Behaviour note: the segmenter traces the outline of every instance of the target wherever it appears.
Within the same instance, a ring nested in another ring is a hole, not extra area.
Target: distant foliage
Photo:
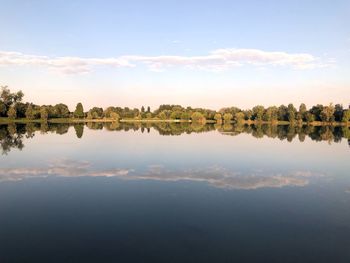
[[[68,106],[62,103],[54,105],[36,105],[32,103],[24,103],[22,100],[24,95],[22,91],[12,93],[7,86],[2,86],[0,93],[0,117],[7,117],[11,119],[22,118],[47,120],[53,118],[67,118],[108,119],[112,119],[118,121],[121,119],[132,119],[136,120],[147,119],[191,121],[196,123],[215,122],[218,124],[224,124],[226,129],[229,129],[231,123],[243,123],[246,121],[257,123],[269,123],[286,122],[300,126],[306,123],[320,122],[327,124],[338,122],[350,122],[350,108],[344,109],[342,105],[338,104],[334,105],[333,104],[325,105],[318,104],[308,109],[304,103],[301,103],[298,109],[292,104],[276,106],[271,106],[266,108],[262,105],[258,105],[250,109],[241,109],[237,107],[224,107],[217,111],[203,108],[184,107],[180,105],[163,104],[152,112],[150,106],[138,108],[111,106],[104,109],[100,107],[94,107],[85,112],[82,103],[77,103],[74,112],[70,112]]]

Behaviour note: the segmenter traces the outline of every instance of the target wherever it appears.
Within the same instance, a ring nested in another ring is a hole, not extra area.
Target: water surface
[[[222,126],[166,123],[150,124],[91,123],[86,126],[80,125],[37,124],[0,126],[1,153],[0,162],[0,262],[350,262],[350,165],[349,128],[343,127],[241,126],[226,125]]]

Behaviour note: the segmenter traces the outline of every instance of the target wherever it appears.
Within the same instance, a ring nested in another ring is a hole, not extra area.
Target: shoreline
[[[112,119],[91,119],[59,118],[49,119],[46,121],[39,119],[27,119],[23,118],[19,119],[11,119],[4,117],[0,119],[0,124],[8,124],[15,123],[19,124],[34,123],[60,123],[65,124],[83,123],[111,123],[115,122],[128,123],[163,123],[161,122],[170,123],[192,123],[191,120],[168,119],[164,120],[158,119],[122,119],[118,120]],[[206,122],[198,122],[198,124],[219,124],[223,125],[228,124],[260,125],[282,125],[305,126],[332,126],[336,127],[341,126],[350,126],[350,122],[323,122],[317,121],[309,123],[305,122],[296,122],[292,123],[287,121],[262,121],[246,120],[238,122],[230,121],[232,122],[218,122],[214,120],[206,120]]]

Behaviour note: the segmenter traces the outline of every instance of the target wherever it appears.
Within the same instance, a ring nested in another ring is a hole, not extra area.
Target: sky
[[[0,86],[7,85],[12,91],[21,90],[25,93],[25,100],[38,104],[66,103],[73,111],[77,102],[82,102],[86,109],[95,106],[105,107],[110,106],[133,107],[150,106],[154,109],[161,104],[180,104],[184,106],[202,107],[214,109],[236,105],[244,110],[258,104],[266,106],[293,103],[297,105],[303,102],[309,107],[316,104],[340,103],[347,107],[350,102],[350,0],[259,1],[234,1],[192,1],[159,1],[94,1],[0,0]]]

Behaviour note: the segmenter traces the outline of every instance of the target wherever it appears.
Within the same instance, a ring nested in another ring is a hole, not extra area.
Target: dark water
[[[20,125],[0,126],[0,149],[3,153],[0,157],[0,263],[15,262],[350,262],[350,165],[349,128],[272,126],[220,126],[159,123],[155,125],[123,124],[55,125]]]

